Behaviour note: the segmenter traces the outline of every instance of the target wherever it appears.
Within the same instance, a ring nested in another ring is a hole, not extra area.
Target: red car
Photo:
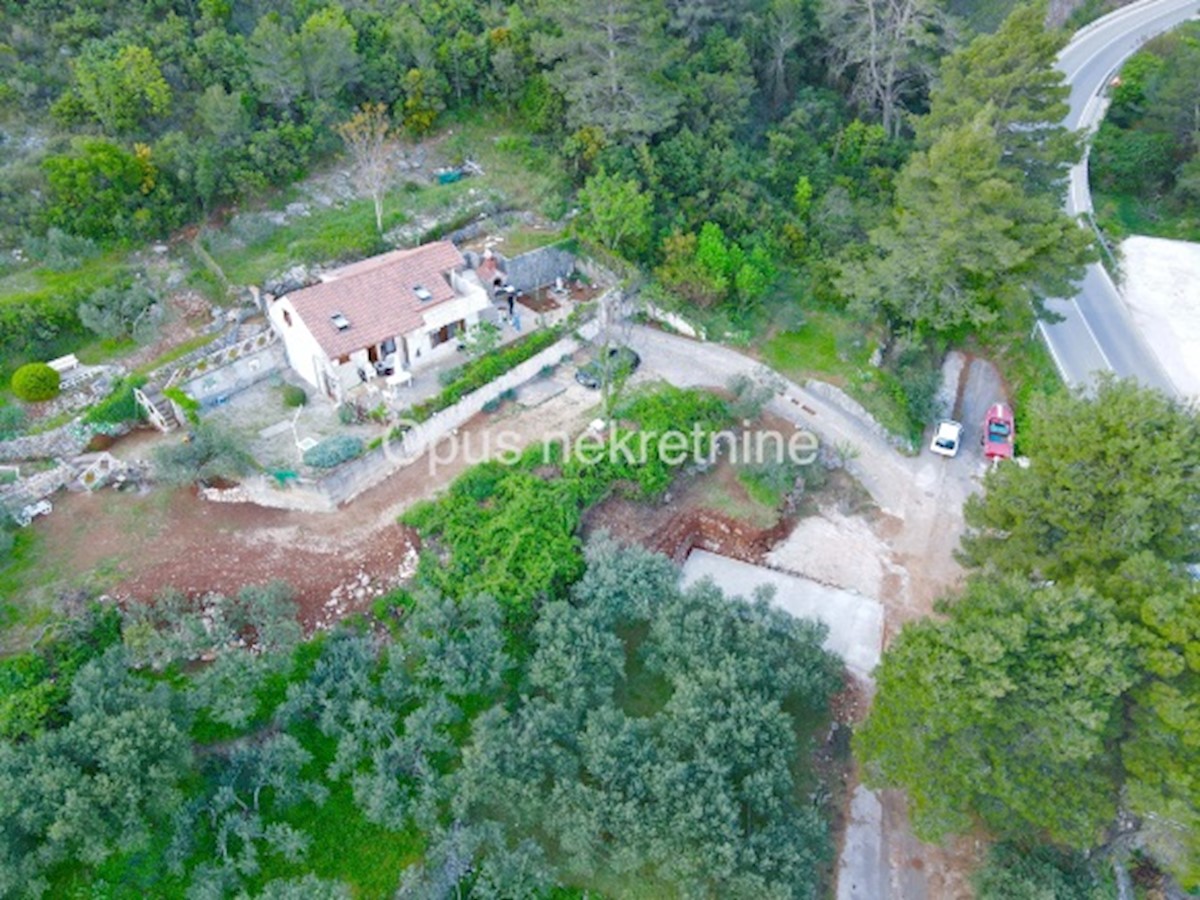
[[[1014,451],[1014,418],[1011,408],[1002,403],[996,403],[989,408],[984,422],[983,439],[985,457],[990,460],[1012,459]]]

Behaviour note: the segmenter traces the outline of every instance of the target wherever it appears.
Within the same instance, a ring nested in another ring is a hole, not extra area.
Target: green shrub
[[[44,236],[30,236],[25,239],[24,248],[29,259],[57,272],[61,272],[76,269],[86,260],[98,254],[98,248],[95,242],[89,239],[66,233],[60,229],[51,227]]]
[[[428,555],[422,558],[421,578],[451,596],[489,595],[505,608],[511,624],[526,622],[537,599],[562,597],[584,568],[577,531],[583,510],[621,483],[643,496],[658,496],[667,488],[678,467],[657,452],[657,440],[669,430],[691,435],[693,424],[704,434],[713,434],[729,421],[723,400],[711,394],[665,386],[635,394],[620,412],[620,419],[647,433],[645,462],[624,459],[621,454],[605,454],[601,460],[562,459],[561,447],[533,446],[511,464],[499,461],[486,462],[464,472],[439,499],[413,505],[401,519],[450,552],[436,563]],[[547,479],[540,470],[547,459],[561,469],[560,477]]]
[[[542,329],[520,340],[471,362],[463,368],[459,377],[444,388],[436,399],[437,410],[449,407],[465,396],[484,386],[537,354],[557,341],[560,335],[556,329]]]
[[[455,379],[444,385],[442,391],[434,397],[413,406],[405,417],[416,422],[424,422],[436,413],[452,406],[464,397],[498,378],[556,342],[561,335],[557,328],[548,328],[536,331],[526,337],[477,359],[462,367],[448,370],[456,374]],[[511,399],[516,392],[507,392],[501,399]],[[494,408],[484,410],[491,412]]]
[[[1095,869],[1084,856],[1057,850],[1048,846],[1023,847],[1012,843],[999,843],[990,849],[986,863],[972,878],[979,900],[1039,900],[1044,897],[1059,900],[1094,900],[1115,896],[1114,886],[1108,877]]]
[[[357,457],[363,452],[363,443],[360,438],[348,435],[334,435],[325,439],[304,453],[303,460],[305,464],[314,468],[332,468]]]
[[[190,424],[195,425],[199,422],[200,403],[181,389],[172,387],[163,390],[163,396],[172,401],[183,411],[185,417]]]
[[[137,404],[134,394],[135,389],[145,383],[146,378],[137,376],[116,381],[109,395],[104,399],[88,409],[84,416],[84,422],[90,424],[117,424],[140,420],[142,416],[142,411]]]
[[[447,387],[452,384],[463,375],[463,366],[455,366],[438,373],[438,382],[443,387]]]
[[[12,392],[19,398],[27,402],[45,402],[59,395],[61,380],[60,374],[43,361],[20,366],[12,376],[11,385]]]
[[[196,424],[189,440],[177,443],[159,445],[152,450],[157,478],[165,483],[180,486],[199,481],[234,481],[255,469],[255,462],[243,446],[239,436],[212,423],[203,421]]]
[[[806,469],[785,455],[779,459],[765,459],[744,463],[738,467],[737,474],[748,494],[757,501],[772,508],[778,507],[789,494],[795,489],[797,481],[804,473]]]
[[[285,408],[297,408],[307,405],[308,396],[305,390],[298,386],[290,384],[285,384],[282,391],[282,397]]]
[[[0,406],[0,440],[7,440],[19,436],[24,430],[26,423],[26,414],[24,409],[15,405]]]
[[[396,589],[378,598],[372,603],[371,612],[373,618],[391,628],[397,625],[413,607],[416,601],[413,595],[404,589]]]

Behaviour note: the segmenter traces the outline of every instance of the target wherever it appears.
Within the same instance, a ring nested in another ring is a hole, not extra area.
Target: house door
[[[373,363],[377,362],[381,359],[377,345],[372,345],[367,348],[368,362]]]
[[[438,330],[434,344],[439,345],[448,341],[451,335],[451,325],[446,325]]]

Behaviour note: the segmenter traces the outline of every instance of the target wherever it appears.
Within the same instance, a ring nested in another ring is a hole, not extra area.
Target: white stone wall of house
[[[272,325],[283,341],[288,362],[298,375],[320,392],[324,393],[325,389],[323,375],[327,369],[325,364],[326,356],[314,336],[298,315],[287,296],[274,300],[269,309],[269,318]]]

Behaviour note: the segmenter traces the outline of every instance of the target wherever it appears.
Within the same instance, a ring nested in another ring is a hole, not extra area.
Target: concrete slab
[[[831,587],[809,579],[750,564],[701,550],[693,550],[683,567],[683,583],[687,586],[708,576],[729,596],[749,596],[758,585],[769,585],[775,588],[774,604],[793,616],[819,620],[830,628],[824,647],[842,658],[851,672],[870,681],[871,672],[879,662],[882,647],[884,612],[881,603],[853,592]]]
[[[1123,272],[1123,296],[1134,321],[1170,379],[1184,398],[1200,398],[1200,244],[1147,237],[1131,237],[1122,242]]]
[[[292,419],[286,419],[258,431],[259,437],[263,439],[270,439],[279,435],[290,432],[292,425]]]
[[[882,828],[882,806],[877,796],[860,784],[855,789],[851,799],[850,809],[843,848],[838,867],[836,896],[838,900],[882,900],[888,896],[886,883],[888,867],[884,852]]]

